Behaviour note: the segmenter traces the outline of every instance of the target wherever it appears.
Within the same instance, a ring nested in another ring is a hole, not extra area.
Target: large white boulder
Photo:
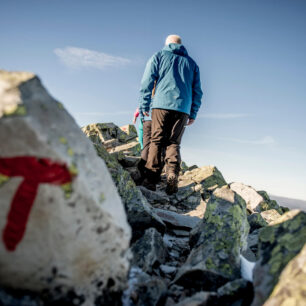
[[[0,228],[2,240],[0,242],[0,286],[25,289],[40,292],[50,291],[51,297],[54,290],[63,295],[72,290],[78,296],[83,296],[88,306],[95,300],[102,302],[107,299],[107,295],[122,291],[124,287],[129,266],[130,253],[128,249],[131,235],[123,205],[105,164],[97,155],[92,145],[63,106],[49,95],[35,75],[28,73],[23,73],[0,71]]]

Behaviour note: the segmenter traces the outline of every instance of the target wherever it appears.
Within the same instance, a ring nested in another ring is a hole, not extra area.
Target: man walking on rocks
[[[191,125],[194,121],[201,104],[202,93],[200,79],[199,68],[193,59],[189,56],[178,35],[169,35],[166,40],[165,47],[150,58],[146,66],[144,74],[141,82],[140,99],[140,111],[148,117],[150,108],[152,109],[152,125],[151,140],[146,166],[146,178],[144,182],[144,186],[152,190],[156,190],[156,183],[160,180],[160,176],[162,169],[161,156],[163,148],[165,149],[165,159],[167,178],[167,184],[166,193],[171,194],[177,192],[178,176],[181,161],[180,152],[180,145],[182,137],[186,124]],[[155,94],[153,98],[151,94],[154,86],[154,82],[156,82]]]

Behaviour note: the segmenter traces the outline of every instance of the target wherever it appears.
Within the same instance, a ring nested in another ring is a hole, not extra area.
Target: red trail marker
[[[40,158],[25,156],[27,157],[0,158],[0,173],[9,177],[20,176],[24,178],[17,190],[13,198],[7,217],[7,221],[2,234],[2,238],[5,246],[8,251],[14,251],[24,236],[29,215],[37,194],[39,184],[45,183],[49,184],[60,185],[71,182],[73,178],[66,165],[55,162],[47,158]]]

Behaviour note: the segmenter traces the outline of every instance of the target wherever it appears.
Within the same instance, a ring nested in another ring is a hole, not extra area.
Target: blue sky
[[[133,112],[137,105],[140,82],[146,61],[155,52],[161,49],[168,34],[180,34],[189,53],[199,65],[204,96],[202,105],[195,124],[187,128],[182,144],[182,157],[188,164],[207,165],[216,165],[228,182],[241,181],[259,190],[263,189],[272,194],[302,199],[306,200],[306,4],[304,0],[215,1],[101,1],[57,1],[34,1],[0,0],[0,67],[9,70],[25,70],[37,73],[51,94],[63,103],[81,126],[96,122],[114,122],[120,126],[131,122]]]

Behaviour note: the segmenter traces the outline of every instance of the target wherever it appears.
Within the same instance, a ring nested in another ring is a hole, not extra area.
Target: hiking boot
[[[167,177],[167,182],[166,193],[169,195],[171,195],[178,192],[178,176],[174,173],[169,173]]]
[[[145,178],[142,184],[142,186],[143,186],[148,189],[152,191],[156,191],[156,184],[150,181],[146,178]]]

